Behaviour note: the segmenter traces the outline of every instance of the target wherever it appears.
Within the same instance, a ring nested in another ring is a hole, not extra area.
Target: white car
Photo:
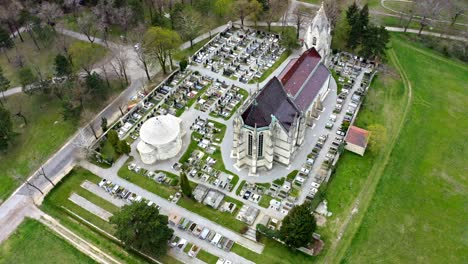
[[[320,186],[320,184],[315,182],[312,182],[311,185],[312,187],[318,189]]]
[[[331,116],[330,114],[329,120],[333,122],[335,122],[337,118],[337,116],[333,114]]]

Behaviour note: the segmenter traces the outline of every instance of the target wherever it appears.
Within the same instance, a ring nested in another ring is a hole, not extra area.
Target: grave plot
[[[220,117],[226,120],[230,119],[236,111],[242,104],[248,96],[248,92],[240,87],[233,86],[228,92],[219,98],[210,114],[210,116],[216,117]]]
[[[186,152],[181,158],[179,162],[182,164],[182,169],[186,171],[188,175],[194,179],[198,180],[224,190],[229,191],[234,187],[238,180],[238,176],[226,171],[223,163],[219,145],[223,139],[226,127],[222,124],[214,121],[197,118],[191,126],[192,133],[191,142]]]
[[[208,44],[193,56],[193,61],[215,73],[221,74],[231,79],[246,83],[260,78],[264,72],[271,68],[285,51],[285,48],[281,47],[278,35],[249,29],[238,29],[233,27],[217,36],[213,41]]]
[[[195,108],[204,112],[208,112],[211,109],[213,105],[216,105],[220,98],[223,97],[226,92],[230,90],[230,86],[223,82],[216,80],[206,91],[198,100],[195,106]]]

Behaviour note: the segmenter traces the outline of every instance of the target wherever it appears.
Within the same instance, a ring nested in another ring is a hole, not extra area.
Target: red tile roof
[[[348,131],[345,141],[352,144],[365,148],[366,148],[368,141],[369,135],[369,131],[366,130],[355,126],[351,126]]]
[[[321,57],[315,48],[311,48],[303,53],[290,67],[290,65],[280,74],[281,78],[280,79],[284,87],[286,92],[290,94],[294,97],[298,92],[305,82],[311,73],[316,67],[320,61]]]
[[[292,59],[291,59],[287,65],[283,70],[278,77],[278,79],[282,80],[292,67],[299,58],[294,58]]]
[[[330,74],[327,68],[323,64],[319,64],[317,68],[313,73],[313,74],[306,82],[303,87],[296,96],[294,100],[295,103],[298,108],[303,111],[307,111],[310,106],[314,100],[317,96],[325,81],[329,78]]]

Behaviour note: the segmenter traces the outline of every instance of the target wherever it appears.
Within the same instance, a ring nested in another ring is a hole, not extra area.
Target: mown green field
[[[96,263],[96,262],[75,248],[63,239],[59,237],[45,226],[36,220],[30,219],[26,219],[9,238],[0,245],[0,263],[13,263],[17,264],[28,263],[42,263],[46,264],[53,263]]]
[[[18,134],[13,141],[9,148],[4,153],[0,152],[0,201],[5,200],[8,196],[17,186],[21,184],[21,180],[29,176],[31,172],[35,170],[55,151],[65,142],[68,137],[72,135],[76,127],[71,122],[63,121],[61,110],[61,103],[57,100],[52,100],[47,96],[28,96],[24,94],[19,94],[6,98],[5,107],[13,115],[20,111],[26,116],[28,123],[26,126],[22,119],[16,116],[12,116],[14,131]]]
[[[407,92],[392,60],[391,59],[384,69],[377,73],[364,100],[354,125],[365,129],[369,129],[374,126],[382,127],[383,132],[378,135],[380,144],[376,145],[370,145],[363,157],[347,151],[341,156],[334,173],[324,190],[325,197],[328,202],[328,210],[334,214],[327,218],[326,225],[317,229],[325,242],[324,250],[319,257],[320,259],[336,252],[336,239],[347,225],[347,220],[357,202],[358,196],[362,204],[362,199],[370,200],[372,194],[359,195],[378,183],[376,176],[378,171],[384,167],[385,156],[392,148],[391,141],[396,135],[401,120],[407,97]]]
[[[467,112],[468,90],[468,65],[449,60],[430,51],[409,43],[397,35],[393,35],[392,44],[403,69],[406,73],[413,89],[413,100],[408,117],[379,184],[374,197],[361,225],[344,258],[345,262],[354,263],[370,262],[401,263],[464,263],[468,256],[466,234],[466,218],[468,183],[466,171],[468,126]]]
[[[341,159],[326,194],[333,216],[328,219],[326,226],[319,230],[328,243],[324,252],[319,258],[322,262],[365,263],[462,263],[467,256],[466,226],[463,221],[466,208],[467,181],[464,162],[467,158],[466,143],[468,123],[466,116],[468,95],[468,66],[448,59],[408,41],[398,35],[392,35],[393,49],[389,51],[390,65],[399,68],[407,81],[405,90],[399,77],[385,74],[385,78],[378,77],[366,99],[364,110],[358,115],[357,124],[364,127],[373,123],[381,123],[387,128],[386,143],[378,153],[371,147],[363,158],[347,153]],[[405,117],[401,131],[397,134],[401,117]],[[392,138],[398,135],[392,148]],[[403,114],[402,109],[407,109],[407,116]],[[340,240],[335,239],[344,231]],[[391,149],[387,158],[384,153]],[[358,209],[352,214],[352,208]]]

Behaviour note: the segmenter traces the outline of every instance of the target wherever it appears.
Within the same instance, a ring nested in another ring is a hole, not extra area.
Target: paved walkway
[[[100,207],[89,201],[85,198],[75,193],[72,193],[72,194],[68,199],[72,202],[86,210],[107,222],[112,215],[111,213]]]

